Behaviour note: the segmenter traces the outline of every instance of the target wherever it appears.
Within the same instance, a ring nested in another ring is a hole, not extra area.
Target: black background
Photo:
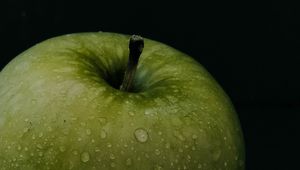
[[[101,31],[114,32],[130,34],[139,34],[145,37],[166,43],[192,56],[208,69],[221,85],[232,99],[238,113],[244,133],[247,160],[246,161],[247,168],[252,170],[279,169],[292,170],[297,168],[299,157],[299,137],[300,85],[299,76],[300,54],[299,50],[300,36],[300,8],[295,4],[287,2],[271,2],[265,3],[231,2],[225,1],[220,3],[211,1],[207,2],[187,1],[132,1],[92,1],[88,0],[76,1],[48,0],[50,1],[32,0],[0,0],[0,70],[4,67],[8,62],[18,54],[36,43],[51,37],[68,33],[78,32]]]

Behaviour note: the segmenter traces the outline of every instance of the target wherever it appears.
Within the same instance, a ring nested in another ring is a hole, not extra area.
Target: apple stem
[[[143,50],[144,45],[144,41],[142,37],[137,35],[133,35],[130,37],[129,44],[129,57],[127,66],[124,77],[123,81],[120,87],[120,90],[129,92],[131,90],[133,83],[134,78],[138,63],[138,61]]]

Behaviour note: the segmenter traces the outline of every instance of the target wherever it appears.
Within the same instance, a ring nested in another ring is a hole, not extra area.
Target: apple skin
[[[119,85],[123,72],[126,67],[128,56],[128,44],[129,36],[120,34],[99,32],[70,34],[50,39],[38,44],[22,53],[9,63],[0,73],[0,170],[18,169],[27,170],[59,170],[70,169],[79,170],[102,169],[116,169],[120,170],[131,169],[147,170],[154,169],[175,169],[240,170],[244,169],[244,146],[242,133],[238,119],[230,100],[219,85],[203,67],[187,55],[161,43],[145,39],[145,47],[140,59],[133,85],[133,92],[124,92],[113,87]]]

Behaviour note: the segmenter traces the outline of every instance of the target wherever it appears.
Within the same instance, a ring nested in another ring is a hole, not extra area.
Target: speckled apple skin
[[[203,67],[193,59],[185,54],[173,48],[158,42],[146,39],[144,50],[141,56],[134,81],[133,92],[125,92],[112,87],[108,82],[115,82],[120,78],[120,74],[126,67],[128,56],[128,46],[129,36],[119,34],[98,32],[100,33],[82,33],[65,35],[50,39],[36,45],[19,55],[6,66],[0,73],[0,170],[94,170],[103,170],[110,169],[119,170],[186,169],[193,170],[197,169],[214,170],[244,170],[244,147],[242,133],[238,119],[230,100],[219,85]]]

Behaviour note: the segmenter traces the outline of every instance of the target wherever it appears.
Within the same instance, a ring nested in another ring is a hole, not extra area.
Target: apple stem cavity
[[[137,35],[133,35],[130,37],[129,44],[129,57],[127,66],[124,77],[123,81],[120,87],[120,90],[130,92],[133,85],[133,82],[139,59],[144,47],[144,41],[142,37]]]

